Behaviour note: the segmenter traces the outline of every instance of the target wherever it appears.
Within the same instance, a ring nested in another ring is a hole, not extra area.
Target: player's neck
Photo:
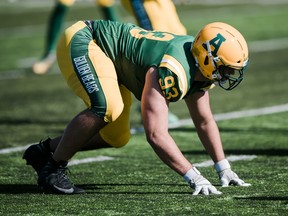
[[[209,81],[209,79],[208,79],[202,75],[202,74],[198,68],[195,74],[194,81],[201,81],[202,82]]]

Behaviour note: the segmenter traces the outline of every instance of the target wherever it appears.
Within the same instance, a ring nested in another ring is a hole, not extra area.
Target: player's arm
[[[160,158],[164,162],[171,168],[179,174],[183,176],[192,166],[190,162],[185,158],[172,138],[168,132],[168,102],[162,93],[158,81],[157,68],[150,68],[146,75],[146,79],[144,89],[142,95],[141,106],[143,123],[148,141],[151,145],[156,153]]]
[[[208,91],[200,91],[202,92],[197,92],[188,96],[185,100],[197,131],[198,135],[206,150],[212,159],[215,163],[226,158],[223,151],[222,144],[219,132],[218,127],[214,119],[214,117],[211,111],[209,99],[209,95]]]
[[[145,130],[147,139],[150,144],[156,153],[164,163],[168,165],[172,169],[179,174],[184,177],[184,178],[194,190],[194,195],[201,194],[201,193],[206,195],[211,194],[221,194],[207,179],[203,177],[197,169],[191,165],[191,164],[184,156],[168,132],[168,102],[162,93],[158,81],[158,76],[156,68],[150,68],[146,75],[146,79],[141,101],[142,109],[142,113],[143,123]]]
[[[185,100],[197,131],[198,135],[206,150],[214,162],[215,164],[214,166],[217,172],[222,185],[223,186],[227,186],[230,184],[242,186],[251,186],[238,177],[237,174],[232,171],[229,162],[225,158],[219,131],[218,127],[214,119],[213,115],[211,111],[209,99],[209,95],[208,91],[204,92],[197,92],[187,97]]]

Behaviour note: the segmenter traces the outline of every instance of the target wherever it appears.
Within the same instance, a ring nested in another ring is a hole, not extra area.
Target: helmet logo
[[[211,52],[214,57],[218,56],[217,55],[217,53],[222,43],[226,41],[226,37],[225,39],[224,36],[219,33],[215,36],[217,37],[215,37],[209,41],[210,47],[212,46],[214,49],[212,50],[211,48]],[[208,51],[209,51],[207,45],[207,43],[203,43],[202,46]]]

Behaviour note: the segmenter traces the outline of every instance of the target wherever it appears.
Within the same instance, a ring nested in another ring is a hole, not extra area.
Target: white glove
[[[251,184],[247,183],[240,179],[236,173],[231,170],[231,167],[227,159],[223,159],[215,164],[214,167],[216,170],[218,174],[222,187],[228,187],[229,185],[244,186],[251,186]]]
[[[193,195],[204,194],[204,195],[215,194],[223,194],[215,188],[207,179],[203,177],[199,171],[194,167],[190,169],[183,177],[192,189],[194,189]]]

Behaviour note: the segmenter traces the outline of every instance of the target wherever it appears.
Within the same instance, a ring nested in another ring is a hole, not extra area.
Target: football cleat
[[[55,54],[51,54],[46,57],[38,61],[33,64],[32,69],[33,73],[41,75],[42,74],[44,74],[48,72],[51,68],[56,60],[56,58]]]
[[[49,144],[51,140],[50,138],[45,139],[47,140],[42,141],[42,140],[37,144],[32,145],[26,149],[23,155],[23,159],[25,159],[27,165],[31,165],[37,173],[39,176],[39,173],[44,166],[45,166],[49,159],[52,155],[52,153],[50,150]]]
[[[51,156],[49,160],[49,161],[41,171],[39,174],[38,181],[38,185],[44,192],[48,192],[60,194],[78,194],[85,193],[85,190],[75,187],[66,174],[67,170],[68,170],[67,165],[68,162],[65,161],[55,162]]]

